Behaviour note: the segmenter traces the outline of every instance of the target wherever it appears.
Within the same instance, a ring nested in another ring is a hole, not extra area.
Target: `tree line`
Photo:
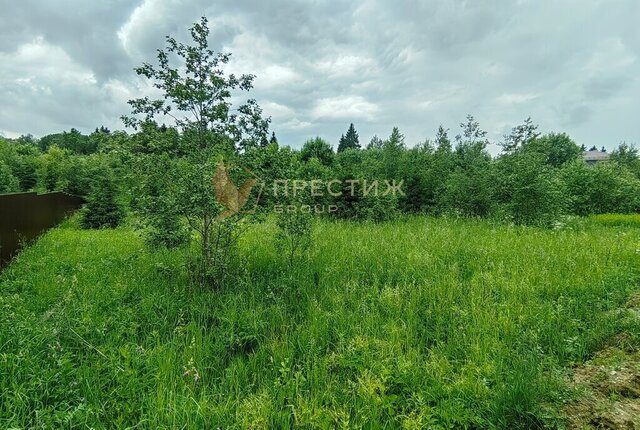
[[[538,134],[536,126],[528,119],[503,138],[501,154],[493,158],[487,151],[486,133],[472,116],[468,116],[453,139],[449,130],[441,126],[433,138],[409,147],[397,126],[385,139],[375,136],[365,145],[361,145],[354,124],[350,125],[338,143],[336,152],[328,141],[320,137],[307,140],[299,150],[280,145],[273,132],[269,140],[235,151],[239,163],[248,167],[265,181],[284,179],[322,180],[326,181],[356,179],[402,181],[404,195],[385,198],[346,193],[337,199],[329,195],[308,203],[336,204],[339,210],[333,215],[346,218],[382,220],[404,213],[498,218],[520,224],[551,224],[564,215],[583,215],[606,213],[634,213],[640,211],[640,159],[635,146],[623,143],[611,152],[609,160],[590,166],[581,158],[584,150],[565,133]],[[138,177],[141,173],[153,176],[153,171],[135,172],[137,158],[147,153],[179,157],[188,137],[173,128],[145,121],[137,132],[111,131],[101,126],[88,136],[75,130],[44,136],[40,140],[27,135],[17,139],[0,138],[0,193],[34,191],[45,192],[60,191],[87,197],[99,181],[109,178],[119,190],[118,199],[127,207],[135,199],[127,184],[144,183]],[[265,195],[259,206],[266,209],[274,204],[273,196]]]

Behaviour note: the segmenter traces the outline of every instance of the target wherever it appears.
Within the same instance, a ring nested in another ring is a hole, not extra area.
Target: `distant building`
[[[591,150],[583,152],[583,158],[585,162],[589,165],[593,165],[599,162],[606,161],[611,157],[606,151],[601,151],[592,148]]]

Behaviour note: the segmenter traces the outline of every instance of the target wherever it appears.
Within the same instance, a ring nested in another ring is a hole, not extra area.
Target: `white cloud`
[[[358,119],[368,121],[372,121],[380,110],[376,104],[369,102],[361,96],[336,96],[338,97],[323,98],[317,101],[312,112],[312,117],[317,120],[322,119],[342,119],[346,121],[353,119]]]
[[[503,94],[496,99],[498,103],[506,105],[511,105],[524,103],[532,101],[536,99],[538,95],[532,94],[527,94],[510,93],[506,94]]]
[[[334,57],[325,58],[316,62],[314,65],[320,73],[332,78],[360,78],[371,73],[375,67],[375,63],[373,59],[355,55],[347,54]]]
[[[269,101],[265,101],[261,103],[261,106],[265,115],[270,116],[277,119],[286,119],[291,118],[294,114],[293,110],[287,106],[277,103]]]

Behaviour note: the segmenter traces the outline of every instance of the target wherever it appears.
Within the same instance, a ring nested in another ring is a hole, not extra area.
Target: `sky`
[[[640,7],[638,0],[396,0],[392,1],[176,0],[22,0],[0,0],[0,136],[13,137],[29,133],[37,137],[72,128],[88,133],[102,124],[112,130],[125,128],[119,117],[130,112],[127,100],[148,95],[148,85],[136,75],[132,68],[155,58],[155,49],[163,47],[166,34],[188,42],[188,27],[205,15],[211,27],[210,44],[217,51],[232,52],[229,72],[256,74],[255,87],[246,97],[255,98],[272,121],[271,127],[282,144],[299,147],[310,137],[322,136],[335,146],[352,121],[365,145],[374,134],[386,138],[397,125],[410,146],[433,138],[440,123],[456,135],[467,114],[473,114],[494,144],[530,115],[542,132],[566,132],[579,144],[603,146],[613,150],[620,142],[640,143],[640,32],[636,30]]]

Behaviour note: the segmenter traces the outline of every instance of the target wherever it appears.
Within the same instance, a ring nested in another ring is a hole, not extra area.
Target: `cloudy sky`
[[[495,142],[512,127],[530,115],[543,131],[566,131],[579,143],[613,148],[621,141],[640,143],[640,34],[637,30],[640,4],[637,0],[420,0],[409,1],[159,0],[0,0],[0,134],[10,137],[28,133],[39,136],[73,127],[86,132],[102,125],[121,130],[120,115],[130,112],[125,100],[143,95],[146,88],[131,69],[152,58],[168,33],[186,41],[188,27],[202,15],[209,17],[213,48],[232,52],[231,70],[257,74],[253,95],[272,119],[272,127],[281,142],[298,148],[308,137],[319,135],[334,143],[353,121],[364,143],[373,135],[388,136],[393,126],[399,126],[410,145],[432,137],[441,122],[455,134],[467,113],[473,113]]]

